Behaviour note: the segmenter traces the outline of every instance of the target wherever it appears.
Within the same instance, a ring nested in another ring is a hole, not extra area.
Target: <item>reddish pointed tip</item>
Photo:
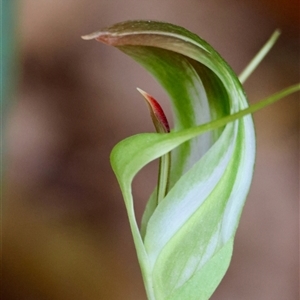
[[[170,129],[168,121],[164,112],[161,106],[160,105],[151,95],[144,91],[139,88],[136,89],[142,94],[142,95],[146,100],[149,106],[152,119],[157,132],[162,133],[166,133],[170,132]]]

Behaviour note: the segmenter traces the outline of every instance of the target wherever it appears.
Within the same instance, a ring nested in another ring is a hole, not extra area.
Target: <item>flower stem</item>
[[[280,35],[280,30],[277,29],[272,35],[269,39],[261,49],[250,62],[247,66],[239,76],[239,79],[241,83],[244,83],[247,79],[252,73],[260,63],[266,55],[271,49],[277,40]]]

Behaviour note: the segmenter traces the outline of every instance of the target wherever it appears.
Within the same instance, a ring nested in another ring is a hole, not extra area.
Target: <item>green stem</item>
[[[158,181],[157,194],[157,204],[161,202],[166,195],[168,191],[169,178],[171,161],[171,153],[169,152],[161,157],[159,161]]]
[[[140,233],[136,220],[135,215],[133,201],[131,191],[121,186],[122,193],[125,200],[126,208],[128,216],[129,222],[138,259],[141,271],[145,289],[147,296],[148,300],[156,300],[153,287],[152,276],[148,261],[148,256],[146,252]]]
[[[272,35],[269,39],[261,49],[250,62],[247,66],[239,76],[239,79],[241,83],[244,83],[247,79],[252,73],[260,63],[273,46],[277,40],[280,35],[280,30],[277,29]]]

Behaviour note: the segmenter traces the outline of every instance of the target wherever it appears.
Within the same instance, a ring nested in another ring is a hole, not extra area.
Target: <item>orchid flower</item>
[[[230,67],[210,45],[195,34],[183,28],[165,23],[149,21],[128,21],[82,37],[86,39],[93,39],[118,48],[135,60],[151,73],[166,91],[170,97],[175,126],[169,133],[169,125],[161,108],[153,97],[139,89],[149,105],[156,133],[143,133],[127,138],[116,145],[111,154],[111,164],[120,186],[124,199],[148,299],[155,300],[209,299],[225,274],[231,260],[234,238],[241,214],[251,183],[255,159],[255,137],[252,113],[300,89],[300,84],[293,86],[249,107],[242,84],[275,42],[279,34],[277,30],[241,75],[240,80]],[[157,187],[150,197],[145,210],[140,229],[136,220],[132,192],[132,181],[136,174],[147,164],[156,159],[160,159],[159,175]]]

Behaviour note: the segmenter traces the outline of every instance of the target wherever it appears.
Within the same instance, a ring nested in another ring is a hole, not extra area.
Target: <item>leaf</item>
[[[147,293],[149,299],[208,299],[211,295],[227,270],[232,253],[233,240],[252,177],[255,153],[255,142],[253,122],[249,114],[286,95],[299,89],[299,84],[248,108],[247,100],[239,80],[229,66],[211,46],[194,34],[180,27],[165,23],[142,21],[132,21],[118,24],[82,38],[97,40],[116,47],[130,56],[147,69],[153,75],[169,94],[173,111],[175,128],[169,133],[139,134],[121,141],[111,152],[111,163],[122,191]],[[135,216],[131,187],[133,178],[147,163],[166,154],[172,151],[172,162],[170,175],[169,190],[164,199],[157,203],[155,191],[150,198],[144,214],[140,233]]]

